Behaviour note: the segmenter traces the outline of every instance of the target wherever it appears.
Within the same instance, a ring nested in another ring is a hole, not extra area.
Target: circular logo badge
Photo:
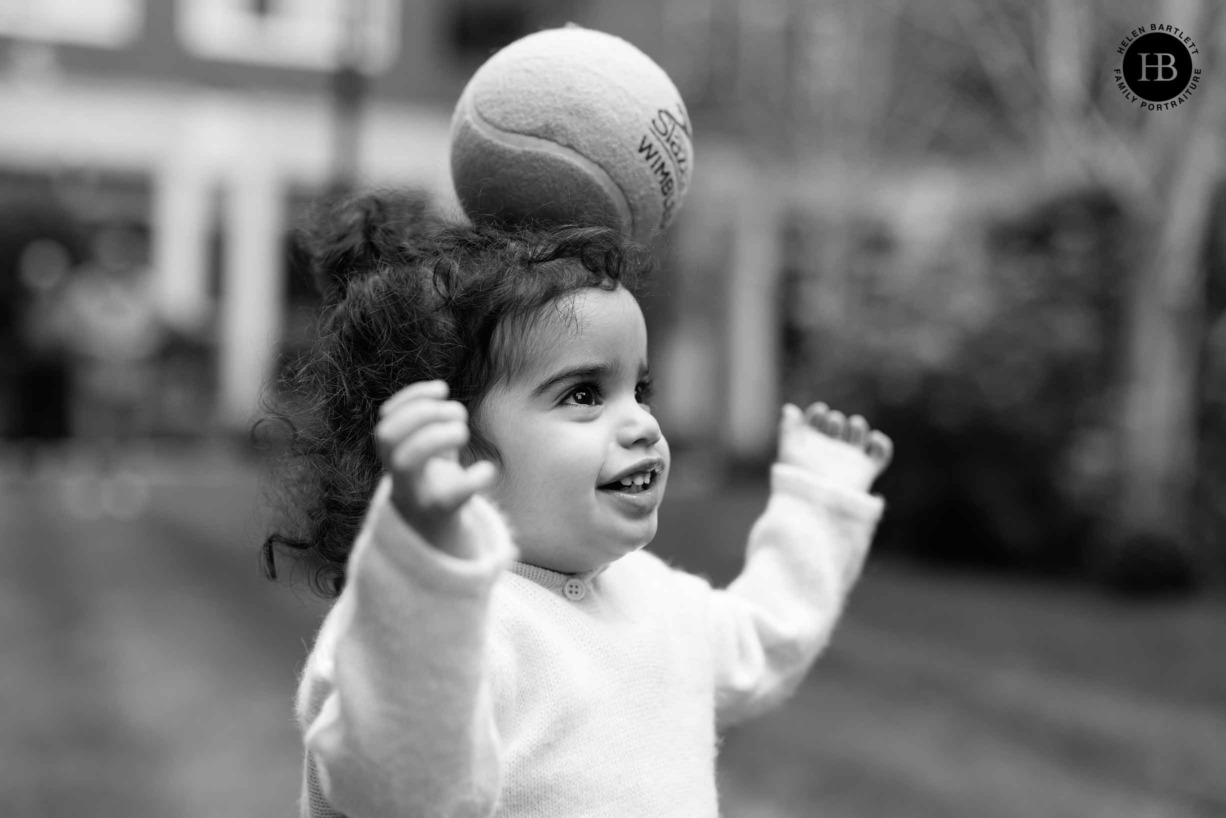
[[[1188,88],[1193,76],[1193,61],[1188,47],[1180,38],[1165,32],[1151,32],[1136,38],[1125,51],[1122,63],[1122,78],[1128,89],[1141,100],[1153,103],[1167,102],[1178,97]]]

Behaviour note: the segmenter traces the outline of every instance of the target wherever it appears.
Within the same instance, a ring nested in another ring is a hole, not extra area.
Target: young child
[[[793,692],[827,641],[863,561],[883,503],[866,492],[892,456],[889,438],[822,405],[783,407],[770,501],[749,535],[745,571],[721,591],[647,553],[670,472],[669,446],[650,407],[647,335],[635,294],[646,265],[637,250],[612,230],[574,227],[512,233],[483,228],[424,226],[417,208],[386,196],[350,202],[316,249],[316,271],[326,292],[321,340],[293,377],[297,410],[283,413],[296,427],[298,532],[276,534],[265,544],[270,570],[278,546],[315,560],[317,585],[338,597],[318,635],[301,678],[297,706],[306,749],[302,807],[303,816],[717,816],[716,730],[766,710]]]

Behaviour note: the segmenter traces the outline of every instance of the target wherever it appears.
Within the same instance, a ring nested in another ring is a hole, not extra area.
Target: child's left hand
[[[841,412],[829,408],[825,403],[816,402],[803,411],[793,404],[786,404],[783,408],[780,430],[779,461],[803,468],[820,479],[852,489],[867,491],[892,460],[893,444],[889,437],[879,431],[870,429],[866,420],[858,415],[848,418]]]

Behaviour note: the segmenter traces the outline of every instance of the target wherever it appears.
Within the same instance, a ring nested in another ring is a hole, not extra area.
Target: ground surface
[[[1219,598],[1134,606],[1083,590],[921,571],[878,559],[870,565],[833,645],[795,698],[779,712],[728,734],[722,752],[723,805],[728,818],[835,816],[886,818],[1142,818],[1226,816],[1226,605]],[[155,484],[144,512],[132,520],[90,519],[89,487],[72,483],[73,470],[43,469],[32,479],[18,477],[10,454],[0,461],[0,815],[180,818],[295,816],[301,757],[290,704],[296,673],[324,607],[307,596],[261,579],[254,552],[263,530],[255,471],[221,451],[157,450],[140,462]],[[740,544],[765,495],[758,489],[737,490],[712,499],[682,486],[667,502],[655,550],[720,582],[730,578],[738,566]]]

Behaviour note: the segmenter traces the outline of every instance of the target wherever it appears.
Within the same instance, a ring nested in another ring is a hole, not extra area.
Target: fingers
[[[861,415],[848,416],[817,401],[802,410],[791,404],[784,405],[780,429],[779,462],[804,468],[821,480],[839,484],[858,490],[868,491],[893,458],[893,444],[888,436],[871,428],[867,420]]]
[[[450,460],[457,459],[459,449],[468,443],[470,433],[466,421],[450,421],[428,424],[416,430],[393,448],[388,466],[394,472],[420,473],[430,459],[436,457],[444,457]]]
[[[891,462],[893,454],[893,444],[891,439],[879,431],[874,430],[870,434],[865,448],[870,458],[874,460],[878,465],[879,470],[883,470]]]
[[[497,479],[498,472],[495,465],[487,461],[480,461],[468,467],[455,479],[437,488],[434,500],[440,508],[456,509],[474,495],[492,487]]]
[[[459,463],[459,452],[470,440],[469,416],[464,404],[447,399],[449,392],[446,382],[436,380],[414,383],[390,397],[380,409],[380,419],[375,429],[376,445],[380,457],[391,475],[391,501],[403,519],[429,542],[446,551],[459,554],[464,550],[463,538],[456,539],[455,512],[475,494],[493,486],[498,471],[492,463],[482,461],[465,468]]]
[[[449,388],[445,381],[439,380],[415,382],[393,394],[380,408],[380,417],[386,417],[409,401],[426,398],[441,400],[445,399],[449,393]]]
[[[398,401],[395,406],[381,410],[383,418],[377,425],[375,431],[377,448],[384,463],[390,466],[395,451],[404,441],[433,425],[459,424],[466,427],[468,416],[466,408],[458,402],[423,397],[420,393],[415,397],[401,398],[402,392],[388,402]]]
[[[389,470],[420,478],[421,472],[432,458],[438,457],[457,462],[459,449],[468,443],[470,436],[467,408],[457,401],[445,400],[449,388],[444,381],[425,381],[412,384],[396,393],[380,409],[381,419],[376,428],[376,443],[381,459]],[[483,478],[488,476],[483,467],[474,474]]]
[[[490,461],[478,461],[469,466],[465,472],[472,492],[483,491],[493,487],[498,477],[498,467]]]
[[[804,423],[804,417],[801,409],[794,404],[790,403],[786,403],[782,408],[780,424],[781,431],[785,430],[789,427],[799,426]]]
[[[849,443],[860,448],[865,445],[870,435],[870,429],[869,425],[864,417],[860,415],[854,415],[848,421],[844,439]]]
[[[842,412],[829,408],[825,402],[818,402],[810,405],[805,411],[804,415],[807,422],[816,429],[831,437],[838,439],[844,439],[847,429],[848,420]]]
[[[803,413],[804,420],[811,425],[820,430],[821,426],[830,410],[827,404],[823,402],[816,402],[806,407]]]
[[[458,421],[468,421],[467,409],[458,401],[431,400],[411,400],[402,402],[399,408],[388,412],[376,426],[376,435],[390,441],[396,441],[412,434],[417,430],[431,423]]]
[[[832,409],[825,402],[815,402],[806,408],[801,415],[804,422],[828,436],[848,443],[853,446],[864,449],[873,457],[887,463],[892,455],[892,443],[888,437],[872,429],[866,419],[860,415],[854,415],[849,418],[842,412]],[[787,404],[784,410],[787,415],[792,404]]]

